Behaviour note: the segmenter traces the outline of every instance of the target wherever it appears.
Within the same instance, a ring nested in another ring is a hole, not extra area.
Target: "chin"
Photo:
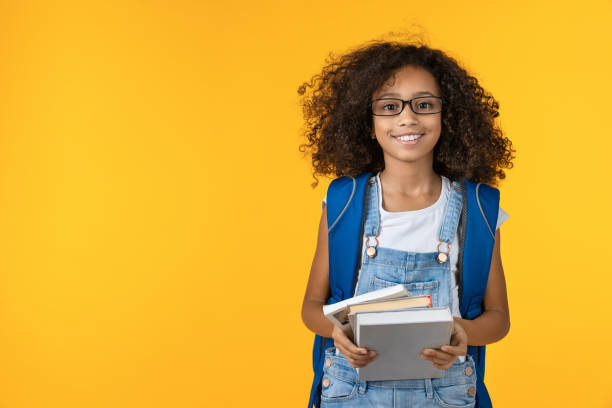
[[[405,162],[416,162],[420,161],[429,157],[433,158],[433,152],[434,146],[418,146],[418,148],[414,148],[417,146],[411,146],[411,148],[394,149],[390,151],[388,151],[388,155],[398,160]]]

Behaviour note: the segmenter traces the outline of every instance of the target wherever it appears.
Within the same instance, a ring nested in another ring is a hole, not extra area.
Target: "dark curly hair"
[[[366,108],[374,92],[398,70],[407,65],[421,67],[430,73],[436,80],[444,100],[440,138],[434,149],[433,171],[452,180],[466,179],[496,185],[498,181],[505,178],[504,168],[512,168],[513,151],[511,141],[505,137],[493,119],[499,115],[499,104],[455,59],[438,50],[416,42],[374,40],[339,57],[330,54],[321,73],[299,86],[298,94],[303,96],[301,101],[305,123],[304,134],[309,142],[299,146],[300,152],[308,152],[312,156],[314,187],[318,185],[317,175],[354,176],[367,171],[376,172],[384,168],[383,152],[377,141],[371,138],[373,123],[371,112]]]

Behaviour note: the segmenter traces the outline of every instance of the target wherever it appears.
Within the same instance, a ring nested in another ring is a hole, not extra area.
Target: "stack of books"
[[[449,344],[453,323],[452,315],[448,307],[434,309],[430,296],[411,296],[402,284],[370,292],[330,305],[324,305],[323,310],[326,317],[345,332],[357,346],[376,351],[379,358],[366,366],[357,369],[359,380],[365,381],[434,378],[444,377],[444,370],[438,369],[428,361],[419,357],[424,348],[438,349],[443,345]]]

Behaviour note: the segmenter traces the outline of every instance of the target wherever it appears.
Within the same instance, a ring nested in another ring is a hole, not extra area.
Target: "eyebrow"
[[[428,91],[422,91],[414,93],[413,94],[412,96],[429,95],[434,96],[434,94]],[[386,93],[381,95],[377,98],[382,98],[387,96],[394,97],[400,97],[400,94],[394,93]]]

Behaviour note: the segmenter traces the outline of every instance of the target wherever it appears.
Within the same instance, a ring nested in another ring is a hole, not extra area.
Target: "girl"
[[[499,104],[455,60],[441,51],[416,43],[375,41],[329,62],[311,81],[300,86],[308,143],[300,147],[311,152],[316,187],[318,175],[335,175],[322,206],[317,245],[302,306],[302,318],[306,326],[316,334],[313,355],[314,378],[308,407],[338,407],[373,406],[388,407],[488,407],[491,402],[483,382],[485,345],[500,340],[507,334],[510,325],[504,274],[501,260],[499,227],[508,216],[498,205],[499,191],[492,186],[505,177],[503,169],[512,167],[512,145],[495,123]],[[443,378],[390,381],[359,381],[355,368],[366,366],[378,358],[376,351],[358,347],[323,315],[321,306],[397,283],[405,284],[411,295],[431,295],[436,308],[447,306],[453,311],[454,321],[450,344],[437,349],[424,349],[420,357],[446,372]]]

